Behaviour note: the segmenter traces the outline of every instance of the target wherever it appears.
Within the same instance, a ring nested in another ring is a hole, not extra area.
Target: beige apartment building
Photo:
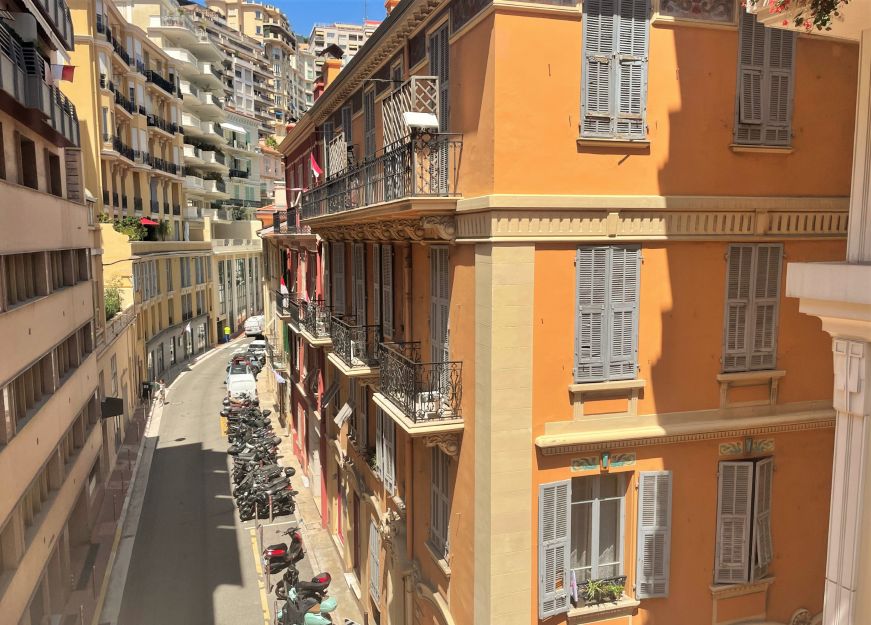
[[[3,199],[0,221],[0,331],[4,341],[4,356],[0,361],[0,467],[3,477],[0,500],[0,613],[3,623],[29,625],[62,608],[68,594],[74,551],[88,540],[100,484],[104,475],[100,459],[103,437],[100,419],[91,258],[93,220],[82,185],[79,125],[76,109],[52,82],[48,63],[67,64],[74,36],[69,11],[62,0],[38,4],[8,1],[0,25],[0,195]]]
[[[337,45],[343,50],[342,67],[346,66],[363,46],[381,22],[377,20],[367,20],[360,24],[341,23],[325,24],[315,24],[312,29],[309,38],[310,51],[316,56],[316,73],[320,75],[324,60],[318,55],[322,50],[332,45]]]
[[[272,92],[271,108],[273,133],[282,137],[287,133],[286,125],[296,121],[307,107],[305,100],[300,98],[300,86],[305,84],[304,76],[300,74],[298,58],[300,44],[287,17],[277,6],[261,2],[253,2],[238,0],[206,0],[205,4],[210,9],[224,16],[228,25],[246,35],[263,43],[266,60],[273,67],[268,85]]]

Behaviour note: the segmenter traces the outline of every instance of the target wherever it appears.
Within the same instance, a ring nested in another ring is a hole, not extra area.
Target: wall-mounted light
[[[607,471],[609,468],[610,459],[609,452],[603,452],[601,456],[601,467],[603,471]]]

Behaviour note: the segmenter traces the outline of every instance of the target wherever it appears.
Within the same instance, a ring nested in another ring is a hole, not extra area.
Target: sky
[[[341,22],[362,23],[364,16],[364,9],[370,19],[382,20],[385,16],[384,0],[267,0],[270,4],[274,4],[284,11],[293,26],[294,31],[305,36],[309,35],[314,23],[326,23]]]

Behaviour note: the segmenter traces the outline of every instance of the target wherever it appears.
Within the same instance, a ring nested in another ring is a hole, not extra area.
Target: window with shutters
[[[381,291],[381,282],[382,278],[381,265],[381,248],[380,244],[372,244],[373,288],[373,324],[380,327],[381,323],[381,306],[382,302]]]
[[[391,495],[395,494],[395,422],[380,409],[376,407],[376,472],[384,484],[386,491]]]
[[[340,242],[332,245],[332,285],[333,293],[332,300],[335,313],[339,315],[344,315],[346,311],[345,294],[345,273],[344,269],[345,263],[345,245]]]
[[[635,379],[637,370],[637,361],[639,298],[639,282],[641,251],[639,247],[579,247],[576,257],[576,296],[575,381],[579,383],[610,380]]]
[[[431,448],[431,498],[430,521],[428,544],[433,553],[440,559],[446,559],[449,548],[448,538],[450,515],[450,484],[449,480],[450,468],[450,457],[442,451],[438,446]]]
[[[671,525],[672,474],[669,470],[656,472],[640,472],[638,480],[638,524],[635,589],[636,599],[668,596]]]
[[[363,112],[364,122],[364,157],[368,159],[374,156],[376,150],[375,137],[375,88],[371,88],[364,93],[363,102],[364,114]]]
[[[354,282],[352,294],[352,309],[358,326],[366,325],[366,300],[365,277],[365,248],[363,243],[356,243],[353,247],[353,272]]]
[[[583,4],[583,51],[581,125],[581,137],[588,138],[643,140],[646,136],[646,106],[648,62],[650,0],[586,0]]]
[[[394,308],[393,293],[393,250],[391,244],[386,244],[381,246],[381,266],[382,274],[381,285],[382,293],[383,337],[393,337],[393,312]]]
[[[771,529],[771,499],[773,479],[773,458],[768,458],[740,461],[725,461],[719,463],[716,549],[715,556],[715,583],[722,584],[740,583],[762,579],[766,576],[773,557]]]
[[[756,15],[740,11],[736,115],[734,134],[734,144],[787,146],[791,145],[791,123],[793,99],[795,44],[796,33],[777,28],[769,28],[757,22]]]
[[[776,358],[781,272],[783,249],[781,244],[736,244],[729,247],[727,258],[727,271],[724,322],[724,342],[722,362],[724,372],[773,369],[776,364]]]
[[[370,522],[369,541],[369,592],[377,607],[380,601],[380,552],[381,542],[379,530],[374,520]]]
[[[623,575],[623,542],[626,482],[624,474],[603,474],[594,476],[575,478],[571,481],[570,530],[570,573],[574,574],[577,582],[613,578]]]
[[[349,147],[353,145],[352,122],[352,114],[351,105],[342,107],[341,112],[341,117],[342,131],[343,131],[346,143]]]

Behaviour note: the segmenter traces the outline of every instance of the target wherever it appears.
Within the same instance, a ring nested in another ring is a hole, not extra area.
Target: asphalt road
[[[228,469],[227,443],[220,431],[219,413],[228,351],[219,352],[178,377],[169,390],[163,413],[138,529],[135,539],[118,621],[119,625],[264,625],[264,603],[259,584],[251,533],[238,519],[230,493]]]

